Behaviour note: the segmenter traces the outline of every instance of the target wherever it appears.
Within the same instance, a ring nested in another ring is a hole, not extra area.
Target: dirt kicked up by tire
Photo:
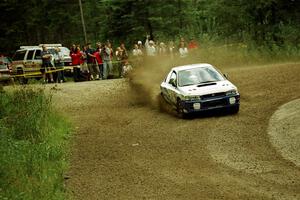
[[[156,98],[160,90],[152,83],[157,77],[146,78],[146,74],[141,80],[136,80],[139,84],[138,91],[127,81],[123,79],[77,83],[70,83],[59,85],[54,97],[58,109],[65,111],[71,118],[76,128],[72,140],[70,160],[70,167],[67,173],[66,188],[73,199],[171,199],[282,199],[293,200],[300,199],[300,173],[299,166],[294,163],[295,155],[289,155],[293,149],[279,149],[291,142],[296,149],[300,145],[294,140],[295,134],[290,137],[284,137],[284,143],[275,143],[281,138],[276,136],[276,140],[270,139],[269,128],[269,121],[278,108],[286,103],[300,98],[300,63],[295,63],[246,67],[224,68],[220,70],[230,74],[232,80],[239,88],[241,96],[241,106],[238,115],[214,115],[197,117],[187,120],[180,119],[174,115],[174,109],[169,110]],[[299,131],[299,123],[294,123],[296,127]],[[281,134],[289,135],[286,131]]]

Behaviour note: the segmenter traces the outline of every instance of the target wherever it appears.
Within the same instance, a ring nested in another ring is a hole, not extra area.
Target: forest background
[[[248,48],[267,49],[271,52],[280,49],[292,53],[299,53],[300,41],[300,1],[295,0],[171,0],[82,0],[83,12],[86,26],[88,42],[93,42],[110,40],[116,45],[124,41],[129,49],[137,40],[145,40],[145,36],[149,33],[154,40],[166,42],[172,40],[177,42],[181,36],[187,39],[194,38],[201,44],[210,44],[227,45],[233,43],[247,45]],[[26,0],[2,0],[0,6],[2,22],[0,28],[1,33],[0,44],[0,53],[12,54],[21,45],[35,45],[41,43],[61,43],[68,47],[71,43],[84,44],[84,37],[78,0]]]

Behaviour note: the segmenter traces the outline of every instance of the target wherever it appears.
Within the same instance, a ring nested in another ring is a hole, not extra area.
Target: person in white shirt
[[[142,64],[143,54],[142,50],[139,48],[138,44],[135,44],[134,47],[133,51],[132,49],[133,61],[133,66],[140,66]]]
[[[187,57],[188,53],[188,50],[184,42],[182,40],[180,43],[179,54],[181,58]]]
[[[135,43],[134,48],[132,52],[134,57],[138,57],[143,55],[143,51],[142,53],[141,48],[140,50],[137,44],[136,45]]]
[[[147,56],[155,56],[156,54],[156,50],[154,41],[152,40],[149,41],[149,37],[151,36],[148,35],[146,40],[145,45]]]

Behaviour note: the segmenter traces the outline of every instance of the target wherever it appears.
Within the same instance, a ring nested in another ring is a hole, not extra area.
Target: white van
[[[42,62],[41,51],[42,53],[42,47],[43,43],[38,46],[20,46],[20,49],[16,51],[15,55],[13,56],[12,67],[12,73],[15,77],[20,83],[25,84],[28,82],[28,79],[33,78],[40,79],[42,76],[41,70]],[[59,47],[64,54],[65,54],[63,63],[64,62],[65,66],[66,66],[70,65],[71,59],[69,55],[70,50],[66,47],[62,47],[61,44],[44,44],[53,55],[55,48]],[[52,64],[54,67],[54,61],[52,57]]]

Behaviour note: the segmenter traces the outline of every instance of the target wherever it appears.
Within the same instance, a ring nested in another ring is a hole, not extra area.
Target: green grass
[[[287,46],[281,47],[274,45],[270,44],[270,46],[262,46],[260,47],[255,45],[240,43],[235,43],[224,45],[219,45],[208,43],[201,46],[200,50],[196,52],[194,56],[198,61],[205,62],[213,64],[217,66],[224,66],[228,67],[233,66],[239,66],[252,65],[267,64],[289,62],[300,62],[300,49],[296,47]]]
[[[28,200],[39,199],[65,199],[64,183],[63,174],[67,167],[66,154],[68,135],[70,131],[70,125],[64,117],[60,116],[52,109],[51,102],[51,96],[45,94],[43,89],[35,89],[23,87],[9,92],[1,92],[0,95],[0,199],[24,199]]]

